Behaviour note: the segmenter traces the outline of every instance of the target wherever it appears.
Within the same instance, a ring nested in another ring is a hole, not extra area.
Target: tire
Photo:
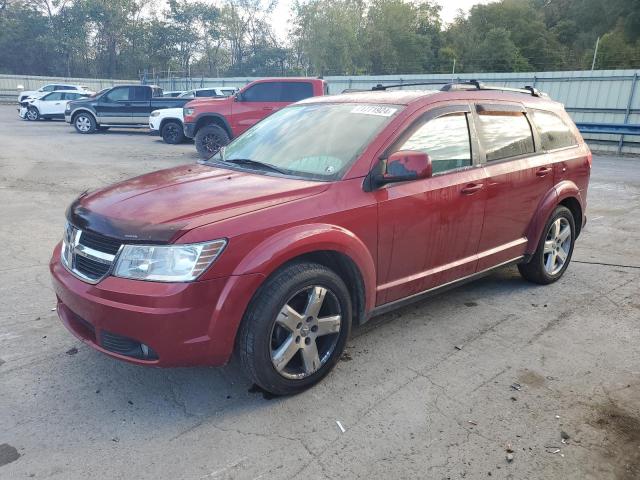
[[[184,138],[183,126],[181,122],[171,120],[166,122],[163,126],[161,130],[161,135],[165,143],[170,144],[178,144],[183,142]]]
[[[242,368],[248,377],[262,389],[275,395],[288,395],[298,393],[318,383],[333,369],[343,351],[350,332],[352,318],[352,307],[349,292],[343,280],[333,271],[321,265],[313,263],[294,263],[283,268],[270,277],[259,290],[247,309],[237,338],[237,351]]]
[[[535,253],[528,263],[518,265],[519,272],[525,279],[531,282],[544,285],[552,283],[560,279],[566,270],[571,260],[576,236],[575,220],[570,210],[563,206],[558,206],[554,211],[547,222]]]
[[[73,124],[77,132],[83,134],[88,134],[93,133],[97,130],[97,125],[94,116],[88,113],[82,112],[73,117]]]
[[[228,144],[230,140],[229,136],[223,128],[217,125],[208,125],[199,129],[195,137],[195,144],[200,158],[205,159],[209,158],[219,151],[220,148]]]
[[[26,119],[30,121],[36,121],[40,119],[40,117],[39,110],[35,107],[32,106],[28,107],[27,112],[25,116]]]

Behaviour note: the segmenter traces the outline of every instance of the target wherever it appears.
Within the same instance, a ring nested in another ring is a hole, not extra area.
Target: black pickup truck
[[[192,99],[182,98],[163,97],[161,88],[148,85],[119,85],[99,92],[90,98],[68,102],[65,112],[65,121],[73,125],[78,133],[86,134],[112,127],[122,127],[133,128],[148,127],[149,114],[154,110],[181,107]]]

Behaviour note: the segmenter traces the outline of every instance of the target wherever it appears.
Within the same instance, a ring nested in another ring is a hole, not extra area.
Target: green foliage
[[[450,25],[443,24],[436,0],[297,0],[292,7],[291,28],[286,39],[278,39],[273,31],[271,16],[277,0],[74,0],[0,0],[0,73],[135,78],[143,72],[151,76],[158,72],[197,76],[248,75],[281,75],[400,74],[452,72],[454,61],[457,72],[590,69],[596,40],[601,37],[596,68],[637,68],[640,63],[640,0],[500,0],[492,3],[475,5],[468,14],[461,13]]]

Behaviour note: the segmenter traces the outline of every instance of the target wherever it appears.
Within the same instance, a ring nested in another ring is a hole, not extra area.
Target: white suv
[[[25,100],[30,97],[37,97],[41,96],[46,93],[56,91],[79,91],[83,93],[90,94],[95,93],[86,86],[79,85],[59,84],[48,84],[35,91],[23,91],[19,94],[18,98],[18,102],[21,102]]]
[[[18,109],[20,117],[32,121],[42,118],[47,119],[59,118],[64,120],[65,109],[68,102],[90,96],[88,92],[73,90],[59,90],[41,94],[37,97],[26,98],[25,100],[21,101]]]
[[[150,115],[149,120],[149,127],[152,134],[160,134],[164,142],[170,144],[178,144],[184,141],[183,122],[183,108],[166,108],[152,111]]]

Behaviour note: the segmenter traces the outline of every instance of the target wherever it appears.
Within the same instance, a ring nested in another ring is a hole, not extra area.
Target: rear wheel
[[[96,122],[94,118],[91,114],[85,113],[78,113],[74,118],[73,124],[75,128],[78,133],[85,134],[94,133],[97,127]]]
[[[181,123],[177,121],[167,121],[163,126],[161,130],[161,134],[163,139],[165,143],[172,144],[177,144],[181,143],[184,139],[183,127]]]
[[[313,263],[297,263],[285,267],[268,280],[251,303],[245,315],[238,337],[238,351],[243,369],[253,382],[268,392],[278,395],[296,394],[317,383],[330,372],[343,352],[351,327],[351,302],[348,289],[340,277],[324,266]]]
[[[201,159],[208,159],[220,150],[220,148],[228,144],[230,140],[229,136],[223,128],[217,125],[208,125],[199,129],[195,137],[195,146]]]
[[[574,218],[570,210],[563,206],[558,206],[548,220],[536,251],[528,264],[518,265],[518,269],[523,277],[529,281],[540,284],[549,284],[558,280],[565,272],[570,262],[573,251],[576,231]]]
[[[32,121],[37,121],[40,117],[39,110],[35,107],[31,106],[27,108],[26,116],[27,120]]]

